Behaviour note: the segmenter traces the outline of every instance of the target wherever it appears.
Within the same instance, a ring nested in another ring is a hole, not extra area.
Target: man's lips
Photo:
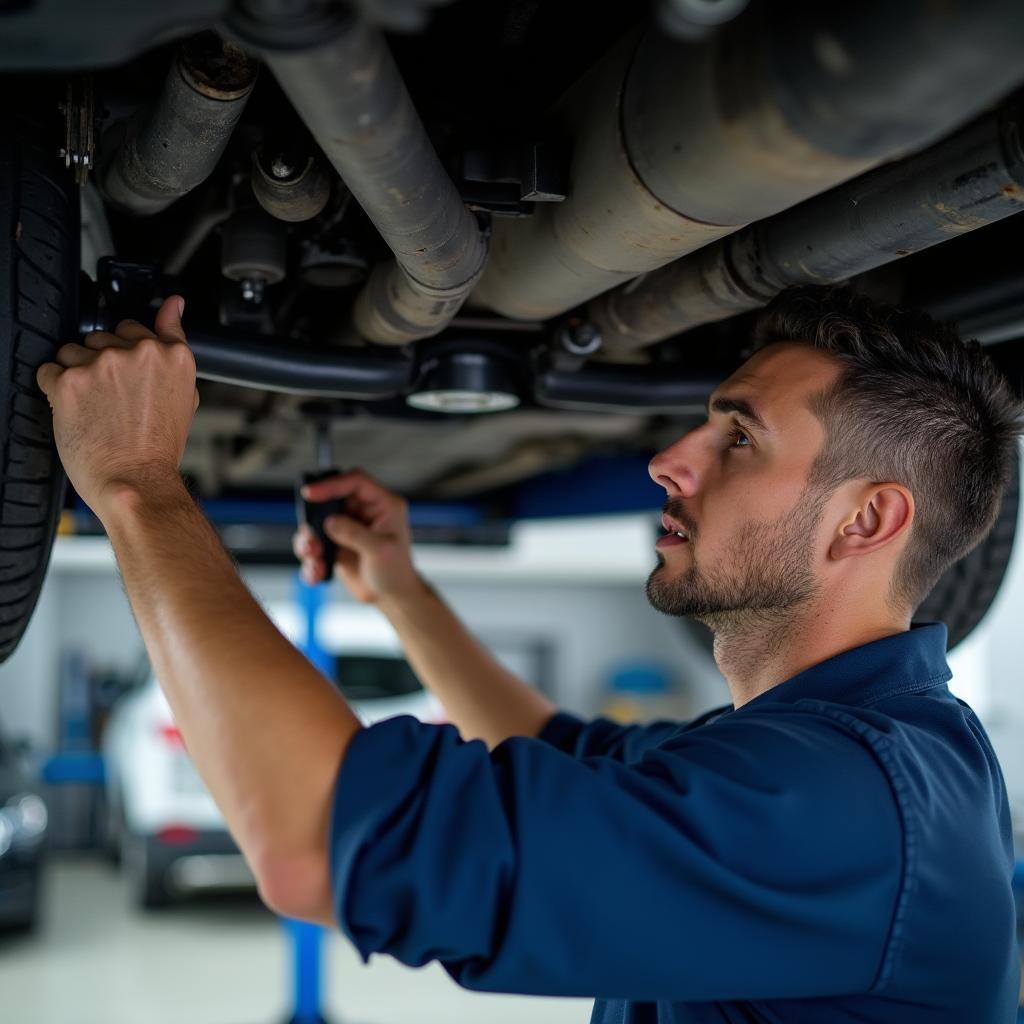
[[[658,551],[690,543],[690,532],[688,528],[667,513],[663,513],[661,521],[665,534],[657,540],[655,546]]]
[[[660,550],[681,545],[688,545],[690,541],[683,539],[673,532],[662,536],[656,542],[656,549]]]
[[[661,520],[663,528],[669,534],[674,535],[680,533],[684,534],[688,539],[691,531],[667,514],[663,514]]]

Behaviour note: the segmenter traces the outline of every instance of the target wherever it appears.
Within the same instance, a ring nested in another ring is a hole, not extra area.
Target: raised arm
[[[355,599],[378,606],[396,628],[410,663],[424,684],[435,693],[464,739],[483,739],[491,749],[510,736],[536,736],[558,710],[553,703],[504,667],[470,633],[439,596],[416,572],[411,557],[411,539],[406,502],[369,476],[357,470],[308,487],[308,497],[316,501],[341,496],[347,499],[346,514],[328,520],[328,534],[340,547],[335,569]],[[302,561],[304,577],[313,583],[323,577],[322,549],[316,539],[305,527],[295,537],[295,551]]]
[[[152,662],[191,755],[257,877],[264,900],[284,914],[331,922],[331,897],[326,858],[331,803],[338,767],[361,724],[341,696],[278,632],[243,585],[230,558],[180,480],[178,469],[197,401],[194,359],[184,340],[177,297],[162,305],[153,330],[124,320],[115,333],[95,332],[81,344],[66,344],[38,371],[38,382],[54,410],[54,432],[62,462],[78,494],[101,519],[112,542],[131,604]]]

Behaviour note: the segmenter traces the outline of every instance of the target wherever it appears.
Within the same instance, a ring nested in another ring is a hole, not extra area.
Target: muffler
[[[241,49],[211,32],[204,32],[185,41],[177,51],[160,95],[153,106],[110,130],[99,163],[99,183],[103,194],[114,206],[143,217],[159,213],[204,181],[212,173],[225,149],[255,83],[258,64]]]
[[[1024,210],[1024,97],[1016,97],[997,114],[988,115],[947,139],[904,161],[878,169],[771,218],[761,221],[628,285],[594,299],[587,308],[589,320],[603,339],[603,353],[614,359],[691,328],[761,307],[789,285],[838,283]]]
[[[470,301],[510,317],[533,321],[555,317],[600,294],[860,174],[877,164],[933,143],[1005,94],[1024,77],[1024,5],[1017,0],[911,0],[897,4],[875,0],[853,4],[760,3],[699,46],[669,40],[650,27],[636,31],[569,92],[554,114],[573,144],[569,196],[563,203],[540,206],[531,218],[494,221],[490,262]]]

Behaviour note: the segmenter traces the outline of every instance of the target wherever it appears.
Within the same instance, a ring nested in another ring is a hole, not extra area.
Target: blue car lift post
[[[325,930],[321,926],[288,918],[282,918],[292,946],[293,1010],[286,1024],[328,1024],[321,1011],[322,995],[322,949]],[[311,663],[329,679],[333,680],[335,670],[333,657],[319,644],[316,632],[318,613],[328,597],[329,584],[308,585],[296,574],[295,597],[304,619],[304,639],[298,646]]]

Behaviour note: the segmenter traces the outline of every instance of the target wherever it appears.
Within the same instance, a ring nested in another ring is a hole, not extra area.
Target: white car
[[[223,817],[196,771],[155,676],[150,675],[143,685],[117,702],[104,735],[103,749],[106,765],[107,846],[129,874],[136,902],[145,907],[163,906],[182,893],[213,888],[252,888],[254,879],[227,829]],[[336,661],[338,683],[365,725],[404,713],[432,723],[444,721],[443,709],[434,696],[424,690],[404,658],[398,638],[385,618],[374,608],[327,605],[317,619],[317,641]],[[299,609],[289,605],[273,605],[266,609],[280,630],[295,643],[305,630]]]

